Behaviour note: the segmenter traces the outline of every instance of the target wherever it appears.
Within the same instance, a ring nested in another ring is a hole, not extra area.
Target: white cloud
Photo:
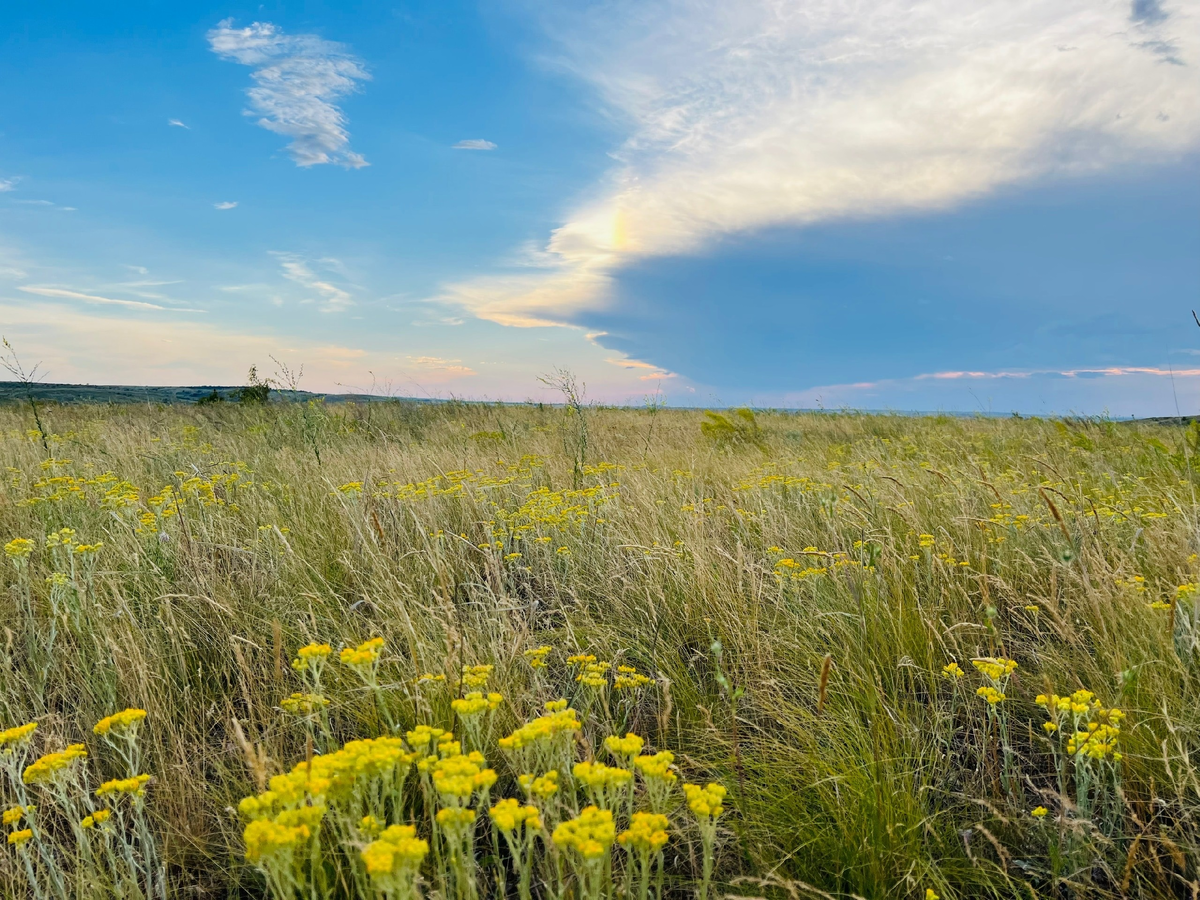
[[[1200,146],[1200,20],[1195,2],[1171,7],[1170,15],[1150,15],[1159,5],[1142,0],[1133,14],[1128,0],[988,0],[965,8],[954,0],[884,0],[865,6],[852,0],[782,3],[777,0],[670,0],[656,4],[623,0],[585,5],[531,1],[554,44],[550,63],[580,78],[602,97],[615,120],[629,123],[629,136],[614,154],[619,164],[548,240],[544,254],[555,262],[448,286],[439,299],[503,324],[533,325],[567,321],[575,310],[603,305],[613,272],[641,257],[697,252],[725,235],[778,226],[800,226],[825,220],[947,208],[1018,182],[1170,160]]]
[[[187,125],[178,119],[172,118],[168,120],[168,126],[178,127],[190,130],[190,126]]]
[[[78,300],[90,304],[113,305],[137,309],[146,309],[160,311],[195,313],[203,310],[175,307],[169,307],[145,302],[105,297],[61,288],[45,286],[19,286],[18,290],[33,294],[47,297]]]
[[[427,372],[438,373],[447,377],[463,377],[475,375],[475,371],[469,367],[462,365],[460,359],[447,359],[431,356],[408,356],[407,359],[411,367]]]
[[[11,178],[7,179],[0,179],[0,193],[12,191],[16,188],[17,179]]]
[[[19,199],[12,202],[25,205],[50,206],[54,206],[54,202],[42,199]]]
[[[460,141],[452,146],[455,149],[489,151],[497,148],[496,144],[488,140],[480,139],[469,139]]]
[[[350,150],[345,115],[334,102],[357,89],[357,82],[371,78],[362,63],[342,45],[311,35],[286,35],[273,24],[257,22],[237,30],[227,18],[206,34],[212,51],[222,57],[255,68],[251,76],[255,83],[247,92],[251,108],[246,114],[259,116],[259,126],[291,138],[288,150],[298,166],[333,163],[349,168],[369,165],[361,155]]]
[[[341,312],[354,303],[352,296],[346,291],[314,273],[307,261],[294,254],[282,252],[271,252],[280,261],[283,277],[308,289],[316,291],[322,298],[322,310],[326,312]]]
[[[237,207],[238,203],[235,201],[224,201],[222,202],[214,203],[214,208],[218,210],[229,210]]]

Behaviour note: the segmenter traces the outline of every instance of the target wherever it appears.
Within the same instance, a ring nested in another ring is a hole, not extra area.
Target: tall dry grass
[[[553,644],[549,679],[565,696],[573,687],[562,659],[578,650],[634,665],[657,681],[630,715],[629,727],[673,748],[688,777],[724,781],[730,811],[717,838],[717,879],[728,893],[777,896],[950,897],[1200,895],[1200,611],[1187,586],[1200,580],[1194,437],[1180,429],[1128,423],[758,413],[753,427],[701,429],[701,414],[687,411],[585,408],[587,449],[579,466],[579,422],[557,407],[391,404],[364,406],[55,407],[44,411],[52,460],[20,408],[0,410],[7,478],[0,502],[0,542],[23,536],[39,544],[24,575],[9,564],[0,622],[0,728],[36,719],[39,750],[83,739],[98,718],[130,705],[145,708],[149,801],[175,897],[259,896],[262,880],[243,862],[237,801],[306,754],[303,737],[279,705],[298,685],[287,661],[312,639],[343,647],[379,634],[391,648],[384,676],[398,692],[419,672],[456,674],[462,664],[495,663],[494,686],[509,696],[527,689],[524,649]],[[1060,778],[1036,694],[1084,689],[1124,713],[1114,777],[1097,784],[1097,812],[1081,817],[1069,760]],[[65,526],[102,547],[74,610],[62,607],[49,648],[51,606],[45,579],[55,564],[43,536]],[[367,730],[374,708],[349,676],[333,673],[331,726],[345,740]],[[974,689],[987,683],[969,661],[1004,656],[1019,663],[1002,704],[1008,748]],[[696,849],[685,842],[667,852],[670,873],[695,874]],[[169,486],[181,497],[180,514],[157,521],[149,501]],[[0,887],[17,896],[22,879],[11,854],[0,854]],[[961,682],[942,673],[951,661],[966,671]]]

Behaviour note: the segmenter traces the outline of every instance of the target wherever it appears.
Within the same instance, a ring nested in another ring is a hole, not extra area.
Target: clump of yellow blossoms
[[[607,675],[612,663],[604,662],[597,662],[593,660],[585,663],[582,671],[576,676],[575,681],[588,687],[597,688],[604,688],[607,684]]]
[[[616,736],[605,737],[604,745],[610,754],[626,762],[627,765],[632,765],[632,760],[639,756],[644,746],[644,740],[638,735],[628,732],[624,738]]]
[[[943,676],[949,679],[954,680],[963,678],[965,674],[957,662],[951,662],[942,668],[942,672]]]
[[[585,787],[594,804],[602,809],[611,809],[621,794],[631,783],[633,775],[629,770],[608,766],[602,763],[586,761],[575,764],[573,771],[574,778]]]
[[[407,825],[392,825],[383,831],[376,840],[370,843],[362,850],[361,855],[368,875],[383,895],[401,900],[416,895],[415,884],[421,864],[429,852],[429,845],[425,840],[418,838],[414,827]]]
[[[454,699],[451,705],[454,712],[461,717],[466,717],[478,715],[482,713],[495,710],[503,700],[503,696],[495,691],[485,695],[481,692],[475,691],[466,694],[463,698]]]
[[[519,776],[518,781],[521,787],[529,794],[542,800],[547,799],[559,790],[558,781],[558,771],[552,770],[539,777],[531,774],[524,774]]]
[[[87,757],[87,752],[83,744],[71,744],[63,751],[44,755],[24,770],[23,781],[28,784],[49,784],[61,778],[63,774],[69,770],[74,762]]]
[[[546,657],[551,651],[552,647],[544,645],[537,648],[529,649],[525,650],[523,655],[529,662],[530,667],[536,670],[547,668]]]
[[[482,665],[464,666],[462,670],[462,684],[467,687],[474,688],[482,688],[486,686],[491,675],[494,670],[494,665]]]
[[[341,663],[353,669],[361,671],[372,669],[377,665],[380,657],[380,652],[385,644],[384,638],[377,637],[368,640],[354,648],[344,648],[338,657]]]
[[[137,708],[129,708],[117,713],[103,718],[94,726],[93,731],[96,735],[105,736],[111,733],[118,735],[132,735],[136,730],[138,726],[147,716],[146,710]]]
[[[693,784],[685,784],[683,788],[689,809],[697,819],[702,820],[706,818],[716,819],[721,816],[724,810],[722,802],[726,794],[726,789],[720,784],[710,783],[703,787]]]
[[[976,690],[976,694],[991,706],[993,706],[1007,699],[1004,693],[991,686],[982,686]]]
[[[5,555],[19,565],[25,562],[31,554],[34,548],[34,542],[26,538],[16,538],[5,544],[4,549]]]
[[[657,853],[668,841],[669,820],[665,815],[645,812],[637,812],[632,815],[629,829],[621,833],[617,839],[620,844],[628,849],[643,853]]]
[[[525,828],[537,830],[542,827],[539,811],[534,805],[521,805],[516,799],[506,798],[498,803],[489,810],[490,817],[500,832],[507,834]]]
[[[972,660],[973,666],[992,681],[998,682],[1007,677],[1019,667],[1015,660],[1003,658],[986,657]]]
[[[312,666],[318,666],[324,663],[332,653],[332,649],[329,644],[313,642],[299,649],[290,666],[297,672],[304,672]],[[343,658],[343,662],[347,661]]]
[[[619,665],[617,671],[618,673],[614,681],[614,688],[618,690],[632,690],[642,687],[651,683],[652,679],[638,672],[635,668],[625,665]]]
[[[318,713],[329,705],[329,700],[322,695],[307,693],[294,693],[287,698],[281,701],[281,707],[289,713],[300,716],[310,716]]]
[[[552,837],[553,843],[557,846],[574,852],[584,861],[598,860],[606,856],[615,839],[616,832],[612,812],[608,810],[602,810],[595,806],[588,806],[582,810],[578,817],[561,823],[555,828]]]
[[[121,779],[114,779],[104,782],[96,792],[96,796],[100,798],[115,798],[121,795],[128,795],[138,797],[144,796],[145,785],[150,781],[150,775],[140,774],[129,778]]]
[[[1043,806],[1037,806],[1031,811],[1030,815],[1035,818],[1038,819],[1044,818],[1048,813],[1048,809]]]
[[[6,753],[26,743],[37,727],[37,723],[33,722],[0,731],[0,753]]]
[[[7,840],[7,844],[21,847],[33,837],[32,829],[22,829],[24,830],[15,831],[9,834]]]
[[[27,812],[34,808],[17,805],[4,811],[2,815],[2,825],[7,826],[17,824]]]
[[[111,811],[107,809],[101,809],[87,816],[80,821],[80,826],[85,829],[91,829],[106,822],[111,817]]]

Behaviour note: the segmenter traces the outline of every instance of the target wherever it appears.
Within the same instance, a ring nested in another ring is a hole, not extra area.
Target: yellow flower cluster
[[[465,755],[459,754],[438,760],[432,766],[431,771],[434,787],[445,802],[452,803],[458,802],[462,803],[469,802],[470,797],[476,790],[485,791],[495,784],[498,776],[494,770],[486,767],[486,762],[482,754],[476,751]]]
[[[576,682],[592,688],[601,688],[607,685],[607,673],[611,667],[611,663],[591,661],[584,664],[583,669],[575,678]]]
[[[963,678],[965,674],[957,662],[951,662],[942,668],[942,672],[943,676],[951,680]]]
[[[551,651],[552,647],[544,645],[537,648],[529,649],[525,650],[523,655],[529,662],[531,668],[536,669],[547,668],[546,657]]]
[[[506,798],[498,803],[489,810],[489,815],[499,831],[503,833],[508,833],[525,828],[536,830],[542,828],[542,822],[537,808],[531,805],[521,805],[516,799]]]
[[[703,787],[692,784],[685,784],[683,788],[689,809],[698,819],[717,819],[724,811],[722,802],[726,794],[726,789],[721,784],[710,783]]]
[[[494,665],[485,665],[463,666],[462,673],[462,684],[471,688],[481,688],[485,687],[494,669]]]
[[[646,854],[660,851],[667,842],[669,823],[667,816],[660,814],[644,812],[637,812],[632,815],[629,829],[621,833],[616,840],[627,849]]]
[[[282,812],[274,819],[257,819],[249,823],[242,834],[246,847],[246,859],[253,863],[260,863],[273,857],[292,854],[296,845],[310,839],[317,831],[326,809],[323,805],[312,805]]]
[[[1117,763],[1122,759],[1122,754],[1116,751],[1116,744],[1120,734],[1120,727],[1113,725],[1093,722],[1089,722],[1084,731],[1078,731],[1067,740],[1066,751],[1071,756],[1085,756],[1091,759],[1100,760],[1110,757]]]
[[[34,541],[24,538],[15,538],[4,545],[4,552],[7,557],[15,561],[23,561],[29,557],[34,548]]]
[[[274,776],[269,781],[268,790],[258,795],[242,799],[238,809],[246,818],[254,820],[273,817],[278,811],[304,806],[309,800],[322,801],[327,797],[342,798],[350,795],[358,785],[366,784],[375,779],[403,780],[416,755],[407,751],[399,737],[380,738],[351,741],[335,752],[314,756],[311,762],[299,762],[290,772]]]
[[[632,690],[642,687],[651,683],[652,679],[638,672],[635,668],[625,665],[619,665],[617,671],[618,673],[614,681],[614,688],[618,690]]]
[[[324,696],[317,694],[296,692],[281,701],[281,707],[287,712],[300,716],[309,716],[315,714],[329,705],[329,700]]]
[[[123,794],[140,797],[144,795],[144,787],[150,780],[150,775],[140,774],[129,778],[121,779],[115,779],[104,782],[96,792],[98,798],[117,797]]]
[[[87,752],[83,744],[71,744],[64,751],[44,755],[24,770],[23,781],[28,784],[46,784],[52,782],[61,773],[68,769],[75,760],[87,758]]]
[[[341,663],[355,669],[366,669],[372,667],[378,662],[381,650],[386,642],[380,636],[369,640],[353,648],[346,648],[341,651],[339,658]]]
[[[7,840],[7,844],[21,847],[33,837],[33,833],[31,829],[22,829],[24,830],[15,831],[9,834]]]
[[[0,731],[0,752],[9,752],[17,746],[28,740],[37,727],[37,723],[33,722]]]
[[[1010,675],[1018,666],[1015,660],[1003,658],[986,657],[972,660],[974,667],[991,680],[998,681]]]
[[[526,792],[539,799],[543,800],[547,799],[558,791],[558,771],[550,770],[542,776],[536,777],[531,774],[524,774],[519,776],[518,781],[520,785]]]
[[[519,750],[527,746],[548,742],[561,735],[579,731],[582,727],[573,708],[566,708],[566,700],[547,702],[548,715],[541,716],[519,727],[508,736],[497,741],[502,750]]]
[[[628,784],[632,777],[632,773],[625,769],[608,766],[602,763],[586,761],[575,764],[573,768],[574,778],[590,789],[601,790],[609,788],[618,788]]]
[[[473,716],[495,710],[503,700],[503,696],[495,692],[489,693],[485,696],[482,692],[473,691],[460,698],[453,700],[451,704],[453,711],[461,717]]]
[[[406,733],[405,737],[410,747],[416,752],[428,748],[436,748],[453,742],[453,734],[443,729],[421,724]]]
[[[468,808],[447,807],[438,811],[436,818],[437,824],[451,837],[460,838],[464,836],[473,825],[476,819],[476,811]]]
[[[1039,805],[1030,812],[1031,816],[1038,819],[1044,818],[1048,813],[1048,808]]]
[[[87,816],[80,821],[80,826],[85,829],[92,829],[98,825],[101,825],[109,819],[111,815],[111,811],[107,809],[101,809]]]
[[[314,642],[299,649],[291,664],[292,668],[299,673],[308,670],[310,666],[320,665],[332,654],[332,647],[328,644]]]
[[[363,849],[361,855],[368,873],[374,880],[402,874],[415,874],[429,851],[429,846],[426,841],[417,837],[415,827],[407,825],[392,825],[383,831],[378,838]]]
[[[608,810],[602,810],[594,806],[588,806],[582,810],[578,817],[561,823],[554,830],[552,840],[556,846],[574,851],[585,861],[597,860],[607,855],[616,835],[612,812]]]
[[[101,719],[92,729],[95,734],[103,736],[112,733],[121,734],[135,732],[137,727],[147,716],[146,710],[138,708],[128,708],[120,712]]]
[[[644,746],[644,740],[639,736],[630,732],[626,734],[624,738],[613,736],[605,737],[604,746],[612,755],[622,759],[631,760],[639,756]]]
[[[1002,702],[1007,699],[1004,693],[991,686],[984,686],[976,689],[976,695],[983,699],[987,703],[992,706]]]
[[[27,812],[34,808],[18,805],[4,811],[0,817],[4,826],[9,826],[18,823]]]

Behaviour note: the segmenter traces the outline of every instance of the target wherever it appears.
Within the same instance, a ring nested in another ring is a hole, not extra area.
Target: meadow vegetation
[[[199,897],[584,900],[724,897],[1200,897],[1200,534],[1196,430],[1131,422],[966,418],[596,408],[576,397],[568,406],[307,403],[41,407],[42,434],[25,406],[0,407],[5,474],[0,500],[4,600],[0,607],[0,895],[43,899]]]

